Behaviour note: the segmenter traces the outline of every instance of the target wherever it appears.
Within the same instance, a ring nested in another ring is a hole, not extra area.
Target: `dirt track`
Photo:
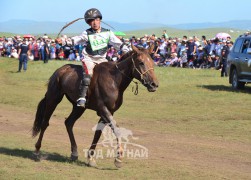
[[[212,179],[216,178],[231,179],[251,179],[251,145],[238,142],[232,142],[221,140],[215,140],[199,137],[191,136],[187,137],[179,134],[168,134],[145,131],[135,129],[133,131],[135,136],[140,139],[136,142],[147,147],[149,150],[149,157],[147,161],[148,165],[152,164],[158,166],[162,165],[166,169],[174,167],[180,167],[188,169],[195,172],[200,177],[206,174],[212,177]],[[30,113],[24,113],[5,106],[0,106],[0,134],[6,136],[11,132],[24,138],[29,138],[30,136],[29,129],[30,131],[34,118],[34,114]],[[70,144],[64,125],[63,120],[53,116],[53,121],[50,122],[50,125],[46,134],[45,141],[50,136],[50,141],[61,142]],[[79,146],[89,146],[92,139],[93,133],[90,131],[93,126],[91,122],[78,121],[75,126],[76,141],[81,143],[83,138],[85,139],[84,143]],[[70,153],[70,151],[65,153]]]

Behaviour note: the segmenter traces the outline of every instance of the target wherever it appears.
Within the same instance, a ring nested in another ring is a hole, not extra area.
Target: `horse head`
[[[154,69],[154,64],[153,60],[150,55],[151,51],[152,52],[154,45],[147,49],[139,49],[132,44],[133,56],[132,55],[133,70],[133,74],[134,78],[138,79],[148,90],[149,92],[153,92],[157,90],[159,82],[158,81],[155,74]]]

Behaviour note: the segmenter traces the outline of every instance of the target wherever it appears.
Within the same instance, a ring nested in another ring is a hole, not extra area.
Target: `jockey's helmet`
[[[86,23],[89,23],[89,21],[94,19],[98,18],[102,19],[102,15],[100,11],[99,10],[95,8],[92,8],[86,11],[84,16]]]

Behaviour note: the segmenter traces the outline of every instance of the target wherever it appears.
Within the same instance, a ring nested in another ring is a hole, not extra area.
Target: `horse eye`
[[[140,66],[144,66],[144,63],[143,62],[139,62],[139,63]]]

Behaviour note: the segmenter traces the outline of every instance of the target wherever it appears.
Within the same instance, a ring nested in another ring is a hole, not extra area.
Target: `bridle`
[[[133,58],[133,57],[131,58],[133,65],[133,73],[135,69],[140,75],[141,81],[142,79],[145,83],[145,80],[143,78],[144,74],[145,74],[149,71],[154,69],[155,68],[150,68],[145,71],[142,73],[141,73],[137,67],[136,68],[135,62]],[[117,64],[115,65],[116,67],[119,71],[119,72],[129,79],[133,82],[135,83],[136,87],[135,91],[134,91],[134,87],[132,87],[132,92],[133,90],[134,92],[134,95],[136,95],[138,94],[138,82],[134,81],[133,78],[131,78],[123,72],[121,71],[117,65]]]
[[[144,73],[145,75],[148,71],[153,70],[154,70],[154,68],[150,68],[145,71],[142,73],[139,71],[135,64],[133,57],[132,56],[132,60],[134,68],[133,71],[135,69],[140,75],[141,80],[145,80],[143,79]]]

